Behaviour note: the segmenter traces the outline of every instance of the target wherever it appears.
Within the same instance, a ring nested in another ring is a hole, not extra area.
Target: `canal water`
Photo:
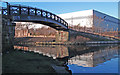
[[[48,46],[23,46],[15,45],[14,48],[15,49],[14,51],[10,51],[6,52],[3,56],[4,60],[3,61],[3,72],[8,73],[21,73],[19,72],[26,73],[72,73],[73,75],[76,73],[118,73],[118,47],[120,47],[116,44],[110,44],[104,45],[106,44],[103,44],[99,45],[89,45],[83,46],[85,45],[72,46],[74,45],[68,46],[59,45],[55,46],[56,45]],[[17,66],[17,70],[16,68]]]

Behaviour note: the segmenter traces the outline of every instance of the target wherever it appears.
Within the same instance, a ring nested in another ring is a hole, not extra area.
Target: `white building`
[[[114,17],[108,15],[95,10],[84,10],[86,11],[82,11],[67,13],[58,15],[60,16],[60,17],[67,21],[70,26],[74,25],[78,25],[82,27],[85,27],[83,26],[88,27],[94,27],[95,29],[99,29],[98,28],[102,30],[103,31],[117,31],[118,29],[118,19]]]

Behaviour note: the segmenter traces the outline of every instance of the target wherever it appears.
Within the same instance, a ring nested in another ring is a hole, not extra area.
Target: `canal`
[[[82,75],[84,73],[118,73],[118,49],[119,45],[115,44],[101,44],[97,45],[77,45],[79,46],[71,45],[67,46],[61,45],[57,45],[39,46],[24,46],[16,45],[14,46],[14,50],[10,50],[6,52],[3,53],[3,62],[2,69],[3,73],[42,73],[47,73],[47,74],[51,73],[53,74],[66,73],[71,75],[71,74],[73,75],[77,73]]]

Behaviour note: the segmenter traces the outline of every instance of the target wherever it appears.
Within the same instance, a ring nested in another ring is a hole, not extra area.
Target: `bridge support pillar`
[[[67,31],[57,31],[56,36],[56,42],[65,42],[69,41],[69,32]]]
[[[2,50],[2,15],[0,13],[0,74],[2,74],[2,54],[1,56]],[[1,8],[0,7],[0,9],[1,9]]]
[[[13,22],[9,20],[11,19],[8,19],[2,18],[2,50],[3,52],[14,48],[14,42],[15,28],[15,23],[11,23]]]
[[[2,53],[2,15],[0,15],[0,53]]]

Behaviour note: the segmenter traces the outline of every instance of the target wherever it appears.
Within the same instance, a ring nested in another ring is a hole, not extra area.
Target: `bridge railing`
[[[8,4],[7,8],[2,8],[2,14],[5,15],[14,15],[12,16],[16,15],[14,16],[26,15],[35,16],[39,16],[43,17],[54,20],[60,23],[68,28],[68,23],[64,20],[58,16],[50,12],[44,10],[31,7],[27,6],[29,7],[25,6],[17,5],[12,5]]]

